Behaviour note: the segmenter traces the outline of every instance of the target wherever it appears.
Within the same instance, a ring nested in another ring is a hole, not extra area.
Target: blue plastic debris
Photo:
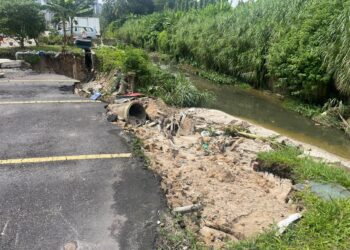
[[[91,100],[95,100],[96,101],[97,100],[102,96],[100,92],[97,92],[93,94],[90,98]]]
[[[45,52],[43,51],[38,51],[37,54],[38,55],[41,57],[45,56]]]

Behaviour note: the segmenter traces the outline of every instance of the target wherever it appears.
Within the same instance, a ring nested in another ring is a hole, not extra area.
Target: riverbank
[[[309,144],[314,145],[339,156],[346,158],[350,158],[350,146],[349,139],[340,129],[322,125],[318,122],[303,115],[298,114],[300,110],[294,110],[295,104],[293,104],[293,108],[285,108],[285,102],[289,98],[284,98],[269,91],[262,91],[235,84],[218,84],[199,75],[197,68],[182,64],[172,63],[169,58],[163,55],[158,56],[156,52],[149,55],[155,63],[164,70],[168,71],[174,74],[185,74],[199,90],[205,90],[212,94],[216,98],[216,102],[208,103],[205,107],[221,110],[232,115],[249,121],[253,123],[285,135],[296,140]],[[304,110],[307,107],[303,106]]]
[[[178,63],[171,59],[171,56],[165,54],[161,54],[157,52],[149,52],[150,57],[155,64],[175,74],[182,73],[186,75],[201,89],[209,90],[215,92],[215,88],[208,87],[208,84],[201,84],[201,78],[204,82],[208,82],[226,89],[230,86],[233,88],[240,88],[253,95],[263,97],[267,100],[290,111],[297,113],[311,120],[315,125],[324,127],[337,129],[344,132],[350,141],[350,106],[341,101],[335,99],[331,99],[322,106],[303,102],[299,100],[283,94],[266,89],[256,89],[234,77],[222,74],[216,71],[202,69],[197,67],[186,60]],[[220,109],[220,105],[212,105],[216,108]],[[348,153],[350,156],[350,151]]]

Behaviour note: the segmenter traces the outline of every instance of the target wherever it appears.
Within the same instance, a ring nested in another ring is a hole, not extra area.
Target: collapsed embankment
[[[235,242],[248,239],[271,229],[279,222],[285,219],[290,215],[304,210],[301,204],[293,198],[294,189],[292,180],[283,178],[270,174],[255,171],[257,155],[261,152],[270,151],[277,145],[292,145],[299,148],[306,154],[321,160],[350,167],[350,162],[311,146],[290,139],[217,110],[200,109],[196,108],[178,109],[166,106],[162,101],[149,98],[141,98],[136,101],[144,104],[148,117],[148,121],[133,122],[117,121],[117,125],[134,134],[142,140],[142,149],[149,160],[149,168],[161,177],[161,187],[165,194],[170,208],[175,211],[183,209],[190,213],[184,217],[185,227],[193,231],[206,246],[217,249],[225,247],[228,241]],[[111,105],[108,112],[113,113],[115,109]]]
[[[52,73],[64,75],[73,78],[82,82],[86,82],[90,78],[90,74],[86,66],[85,58],[84,53],[68,52],[70,51],[65,52],[49,51],[51,50],[44,51],[39,48],[34,47],[29,49],[14,48],[2,49],[0,52],[0,58],[8,58],[14,60],[21,60],[26,63],[28,68],[29,67],[36,72],[41,73]]]

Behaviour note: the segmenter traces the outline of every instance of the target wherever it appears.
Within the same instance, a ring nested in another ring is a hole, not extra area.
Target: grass
[[[294,199],[304,207],[303,218],[297,223],[288,228],[286,232],[279,237],[273,229],[254,238],[237,243],[229,243],[227,249],[241,250],[246,249],[252,250],[281,249],[350,249],[350,241],[348,240],[350,236],[350,199],[324,200],[307,191],[294,193]],[[301,153],[298,149],[291,147],[284,147],[275,151],[263,152],[258,155],[258,159],[262,163],[264,170],[271,172],[276,171],[290,171],[291,177],[295,182],[302,182],[306,180],[310,180],[327,183],[336,183],[348,188],[350,187],[350,173],[344,169],[331,165],[317,161],[307,157],[300,157]]]
[[[300,194],[306,210],[301,220],[293,226],[288,229],[282,236],[277,236],[273,230],[254,239],[241,242],[237,244],[229,244],[228,249],[242,250],[245,249],[253,250],[284,249],[340,249],[350,249],[350,241],[348,240],[350,236],[350,200],[340,200],[326,201],[307,193],[305,194]]]
[[[200,106],[208,102],[213,100],[212,95],[208,92],[203,91],[199,91],[187,78],[182,75],[175,77],[175,81],[168,81],[169,86],[167,86],[168,91],[161,96],[167,104],[175,106],[184,107],[191,107]]]
[[[294,99],[287,98],[287,99],[283,101],[283,106],[288,109],[296,112],[300,114],[309,118],[312,118],[322,113],[322,107],[316,106],[317,105],[307,104]]]
[[[291,177],[295,182],[301,182],[307,180],[311,180],[319,182],[330,183],[336,183],[341,185],[347,188],[350,188],[350,173],[346,170],[342,168],[325,163],[320,161],[316,161],[309,157],[302,157],[301,153],[297,148],[287,146],[282,148],[275,151],[267,152],[262,152],[258,154],[258,160],[262,162],[262,168],[268,171],[276,171],[278,167],[282,167],[285,171],[290,171]]]
[[[145,154],[143,149],[144,145],[142,140],[139,138],[135,136],[133,136],[132,141],[132,153],[133,157],[135,157],[139,159],[144,163],[144,167],[146,167],[146,168],[150,165],[150,161],[148,157]]]
[[[203,245],[203,243],[198,241],[194,233],[189,229],[184,227],[184,223],[185,217],[178,214],[174,216],[169,213],[164,212],[161,217],[161,225],[158,230],[157,247],[158,250],[178,250],[186,249],[199,250],[204,250],[208,249]]]

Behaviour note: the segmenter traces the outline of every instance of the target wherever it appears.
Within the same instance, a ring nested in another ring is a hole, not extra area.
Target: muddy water
[[[341,131],[337,129],[329,128],[318,126],[311,120],[296,113],[288,110],[283,107],[281,101],[276,97],[253,89],[247,90],[238,87],[230,86],[224,86],[216,84],[208,80],[186,71],[186,74],[199,89],[211,91],[216,97],[216,101],[206,107],[221,110],[227,113],[247,120],[253,123],[275,131],[289,137],[318,147],[345,158],[350,159],[350,139]],[[168,67],[169,70],[179,72],[179,68]]]

